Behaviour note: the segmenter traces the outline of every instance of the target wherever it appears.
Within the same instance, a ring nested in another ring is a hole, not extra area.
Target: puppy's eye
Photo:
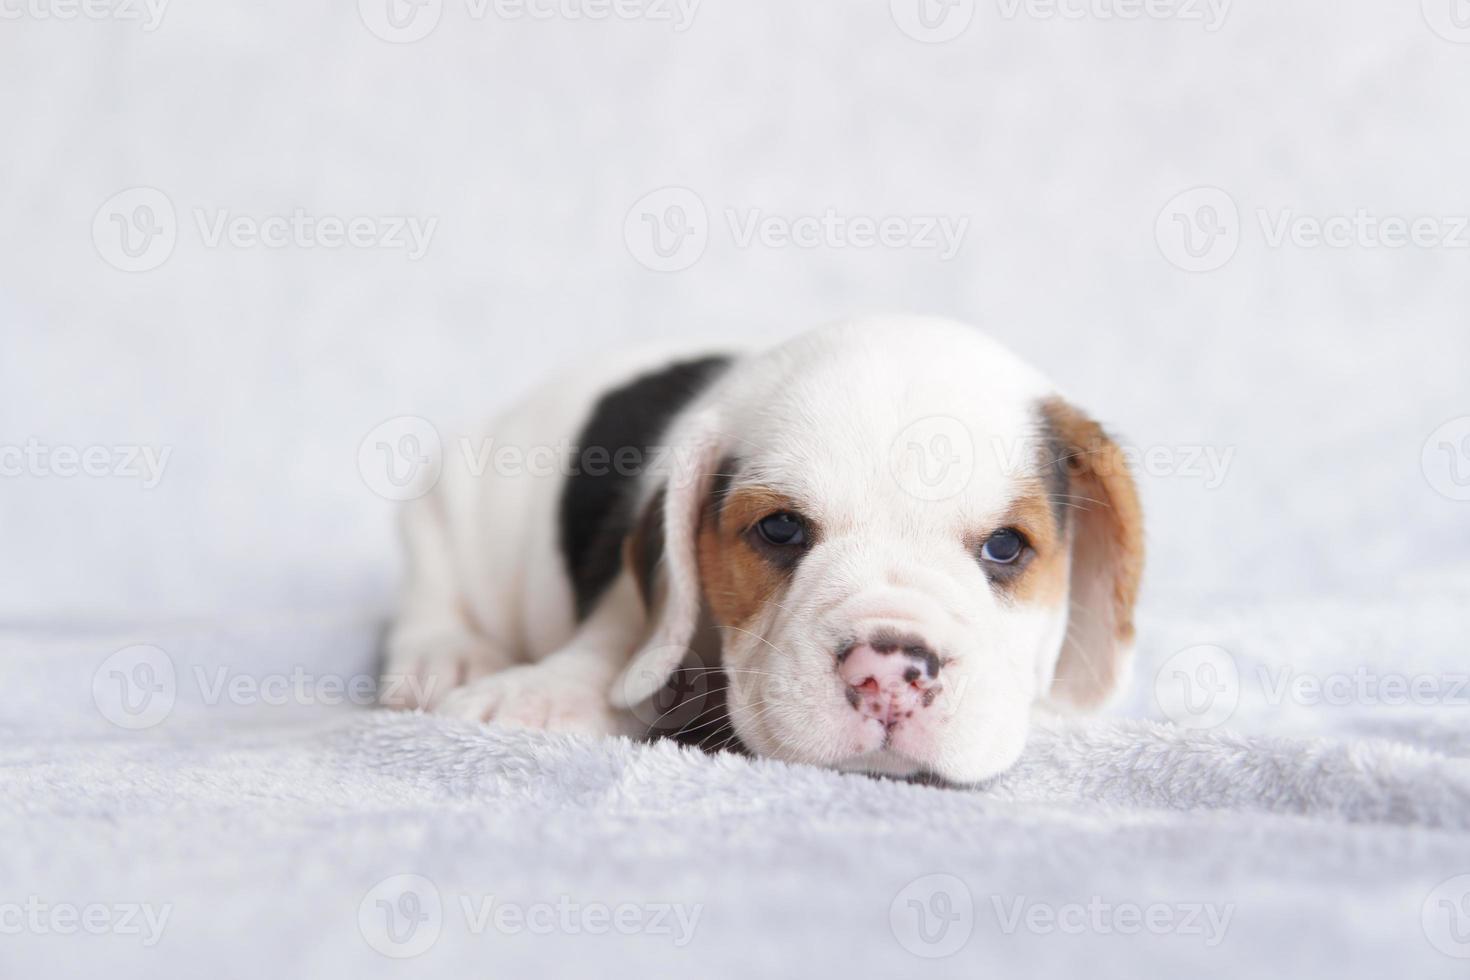
[[[797,515],[787,512],[781,512],[764,517],[756,526],[760,537],[769,544],[780,547],[800,546],[806,544],[806,534],[804,524]]]
[[[1014,529],[1006,528],[994,532],[983,545],[981,556],[985,561],[1003,565],[1013,563],[1020,557],[1025,546],[1025,539]]]

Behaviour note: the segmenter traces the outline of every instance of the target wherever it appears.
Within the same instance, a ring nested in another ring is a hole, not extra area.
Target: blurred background
[[[9,0],[0,6],[0,446],[0,618],[10,622],[248,615],[284,610],[387,610],[397,576],[392,506],[358,464],[363,440],[387,419],[423,417],[450,438],[574,359],[654,339],[758,342],[859,312],[916,310],[971,320],[1033,360],[1132,445],[1156,454],[1142,472],[1151,539],[1148,608],[1187,597],[1367,596],[1464,584],[1470,533],[1470,229],[1470,137],[1463,120],[1470,83],[1470,15],[1457,0],[1262,3],[1102,0],[812,0],[374,0],[326,5]]]

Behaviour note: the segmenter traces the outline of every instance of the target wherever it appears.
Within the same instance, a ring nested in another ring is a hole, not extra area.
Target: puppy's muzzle
[[[894,637],[880,634],[842,650],[837,657],[837,673],[846,686],[845,693],[849,704],[863,716],[877,720],[889,731],[921,711],[929,709],[942,689],[939,680],[942,661],[929,645],[917,637]]]

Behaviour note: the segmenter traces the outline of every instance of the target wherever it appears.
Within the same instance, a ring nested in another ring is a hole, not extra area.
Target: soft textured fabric
[[[135,904],[138,932],[70,938],[34,928],[0,935],[4,976],[514,976],[1201,976],[1464,977],[1468,962],[1445,953],[1445,882],[1470,872],[1470,753],[1462,706],[1313,705],[1290,695],[1271,705],[1277,669],[1308,675],[1362,664],[1369,672],[1456,676],[1455,598],[1422,597],[1351,609],[1327,605],[1145,622],[1133,695],[1112,718],[1042,724],[1015,770],[983,787],[962,789],[909,784],[675,747],[517,732],[337,703],[323,678],[371,679],[377,627],[371,619],[332,617],[78,633],[11,631],[0,642],[12,679],[0,768],[0,926],[32,896],[50,906],[104,903],[116,922]],[[1224,725],[1195,731],[1169,722],[1153,681],[1188,636],[1209,638],[1237,660],[1239,706]],[[155,726],[129,732],[100,717],[93,673],[144,632],[170,659],[176,680],[173,708]],[[254,704],[238,678],[261,680],[299,675],[286,704]],[[1395,629],[1403,644],[1382,660],[1366,657],[1364,631]]]

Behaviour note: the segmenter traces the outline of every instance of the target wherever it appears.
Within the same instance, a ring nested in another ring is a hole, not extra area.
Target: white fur
[[[418,704],[455,716],[529,727],[608,733],[633,730],[627,710],[657,690],[695,642],[704,599],[693,545],[713,468],[733,453],[742,463],[738,486],[753,482],[788,494],[822,529],[822,540],[803,558],[780,602],[767,605],[745,628],[720,631],[731,721],[745,746],[762,755],[841,768],[903,773],[924,769],[956,781],[976,781],[1008,768],[1022,751],[1033,705],[1044,700],[1066,629],[1066,602],[1045,606],[1010,601],[991,588],[965,536],[999,523],[1038,464],[1021,449],[1034,443],[1037,403],[1055,391],[1040,375],[976,330],[946,321],[902,316],[823,327],[766,353],[741,358],[673,423],[667,435],[669,464],[643,477],[643,500],[665,489],[661,598],[650,622],[626,568],[584,624],[574,622],[571,591],[555,536],[562,476],[472,474],[448,464],[435,493],[409,506],[404,526],[410,558],[407,601],[390,639],[388,672],[438,682]],[[918,633],[949,656],[942,697],[933,710],[885,738],[848,705],[832,664],[841,642],[881,625]],[[551,385],[491,427],[498,443],[554,445],[573,441],[598,395],[664,358],[615,362]],[[945,440],[969,478],[936,499],[925,491],[926,443],[902,444],[915,423],[964,434],[971,451]]]

